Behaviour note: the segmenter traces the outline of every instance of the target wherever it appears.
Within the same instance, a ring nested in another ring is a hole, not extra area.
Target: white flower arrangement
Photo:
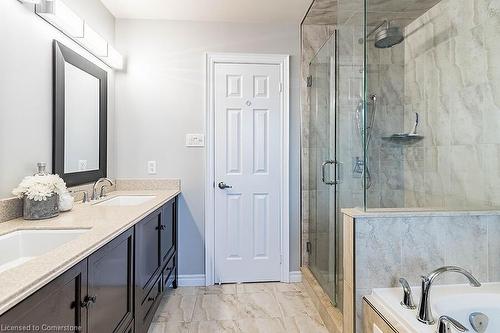
[[[19,198],[26,198],[37,201],[44,201],[48,198],[55,194],[62,195],[67,193],[66,183],[57,175],[35,175],[33,176],[29,176],[24,178],[17,188],[14,189],[12,193]]]

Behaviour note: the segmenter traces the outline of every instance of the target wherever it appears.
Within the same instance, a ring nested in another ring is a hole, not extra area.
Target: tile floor
[[[306,293],[302,283],[289,284],[277,283],[259,283],[255,284],[228,285],[205,287],[181,287],[164,297],[148,333],[175,333],[179,332],[198,333],[240,332],[245,333],[328,333],[313,303]]]

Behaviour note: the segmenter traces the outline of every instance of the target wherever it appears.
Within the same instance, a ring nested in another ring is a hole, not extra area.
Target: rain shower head
[[[387,23],[387,27],[379,31],[375,36],[375,47],[380,48],[389,48],[396,45],[400,43],[404,40],[404,36],[399,26],[390,26]]]
[[[383,22],[378,25],[372,30],[367,34],[366,39],[367,38],[376,32],[374,46],[377,48],[389,48],[394,46],[400,43],[404,40],[404,36],[402,31],[399,26],[392,26],[388,20],[384,20]],[[360,38],[359,43],[363,43],[364,39]],[[385,25],[385,27],[381,29],[380,28]]]

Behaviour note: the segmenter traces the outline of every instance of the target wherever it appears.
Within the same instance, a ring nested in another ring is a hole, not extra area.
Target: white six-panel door
[[[216,64],[215,69],[215,265],[215,282],[227,283],[234,282],[280,281],[281,273],[280,258],[281,253],[280,236],[280,214],[281,116],[280,66],[261,64]]]

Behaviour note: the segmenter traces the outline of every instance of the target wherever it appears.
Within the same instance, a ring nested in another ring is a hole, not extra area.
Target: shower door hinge
[[[309,75],[307,78],[307,87],[312,87],[313,79],[312,75]]]
[[[306,243],[306,252],[309,253],[311,252],[311,242],[309,241],[307,242]]]

